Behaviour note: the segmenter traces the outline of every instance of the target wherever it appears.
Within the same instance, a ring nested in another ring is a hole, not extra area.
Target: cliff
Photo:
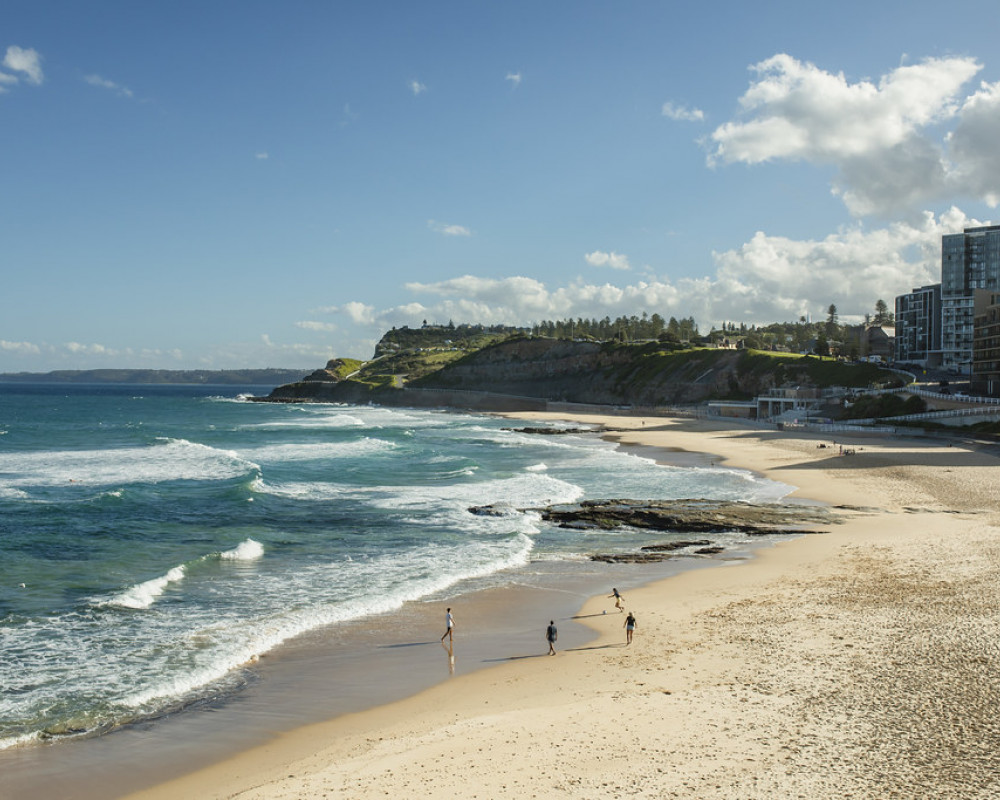
[[[776,387],[805,384],[819,386],[865,386],[876,380],[885,380],[886,374],[873,365],[840,363],[796,355],[702,348],[691,349],[668,343],[618,344],[516,336],[478,348],[432,347],[383,354],[346,377],[342,361],[336,359],[304,380],[278,388],[265,400],[292,402],[307,401],[361,403],[374,402],[395,405],[454,405],[486,407],[480,395],[506,395],[530,404],[530,400],[641,406],[693,404],[712,399],[747,399]]]

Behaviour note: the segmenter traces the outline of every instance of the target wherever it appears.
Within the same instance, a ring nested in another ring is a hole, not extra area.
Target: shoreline
[[[679,572],[711,566],[721,559],[698,556],[645,565],[540,560],[496,574],[499,587],[484,587],[480,579],[462,582],[443,594],[409,602],[397,611],[302,634],[246,667],[246,681],[240,689],[101,734],[34,744],[0,752],[0,796],[36,793],[40,789],[80,800],[100,800],[125,796],[266,745],[298,728],[402,700],[466,674],[514,658],[528,658],[536,647],[547,647],[539,633],[554,615],[560,627],[560,648],[586,645],[595,635],[575,618],[585,599],[616,584],[624,590]],[[445,604],[455,603],[461,630],[454,657],[436,645]],[[646,459],[675,465],[681,453],[660,453],[657,449],[639,448]],[[744,548],[733,548],[723,559],[746,558]]]
[[[988,602],[1000,561],[991,530],[997,521],[995,455],[901,439],[851,439],[856,456],[818,449],[819,437],[745,429],[705,421],[518,412],[509,418],[608,423],[619,446],[717,454],[720,463],[794,485],[793,497],[846,507],[844,523],[825,535],[802,537],[757,550],[751,561],[690,571],[626,592],[628,606],[641,620],[633,648],[625,648],[617,614],[604,615],[609,600],[591,596],[577,613],[597,637],[556,659],[520,658],[447,681],[409,698],[291,731],[236,757],[130,796],[144,800],[181,796],[253,798],[419,796],[448,792],[461,796],[519,797],[528,794],[590,797],[597,793],[650,797],[845,796],[928,795],[947,797],[969,796],[970,786],[981,790],[997,771],[996,755],[975,761],[954,745],[983,740],[996,754],[1000,739],[992,710],[1000,699],[997,609],[992,606],[956,632],[953,614]],[[911,608],[929,573],[941,577],[933,584],[936,604],[951,610],[947,625],[939,620],[929,628],[949,642],[943,651],[970,654],[950,671],[941,669],[934,651],[922,654],[937,681],[924,685],[903,657],[915,637],[926,646],[929,616]],[[916,747],[907,731],[918,723],[927,741]],[[903,703],[920,697],[923,717]],[[914,521],[934,523],[930,534]]]
[[[542,655],[547,646],[541,635],[553,615],[559,626],[559,647],[581,647],[593,640],[593,633],[576,617],[581,604],[604,584],[627,587],[652,580],[666,572],[710,566],[710,559],[669,564],[621,565],[551,561],[534,562],[496,574],[503,582],[493,587],[460,584],[445,594],[407,603],[398,611],[315,630],[294,638],[251,665],[252,678],[236,692],[101,734],[0,751],[0,797],[25,796],[42,791],[77,800],[106,800],[131,794],[260,748],[302,727],[400,701],[511,658],[524,659]],[[450,651],[439,642],[446,604],[455,606],[457,625],[455,641]]]

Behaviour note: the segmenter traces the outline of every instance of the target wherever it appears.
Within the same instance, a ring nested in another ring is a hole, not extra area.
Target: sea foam
[[[219,558],[223,560],[248,561],[259,559],[264,555],[264,549],[261,543],[251,538],[247,538],[236,547],[230,550],[224,551],[219,554]]]
[[[100,605],[113,606],[134,609],[144,609],[150,607],[164,592],[170,584],[181,581],[185,575],[185,567],[182,565],[174,568],[164,575],[133,586]]]
[[[5,487],[26,490],[36,487],[66,486],[73,484],[88,486],[124,485],[138,483],[160,483],[173,480],[223,480],[241,476],[258,469],[258,465],[243,458],[235,451],[219,449],[186,440],[161,437],[149,446],[98,450],[65,450],[42,452],[5,454]]]

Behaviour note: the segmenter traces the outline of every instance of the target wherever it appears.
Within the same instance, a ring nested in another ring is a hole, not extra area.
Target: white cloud
[[[40,85],[44,79],[41,67],[41,55],[33,49],[24,49],[13,45],[8,47],[2,63],[3,67],[11,71],[24,73],[26,82],[36,85]]]
[[[427,91],[426,85],[417,80],[409,81],[409,87],[412,92],[415,96]]]
[[[959,120],[955,130],[950,133],[948,139],[950,154],[955,164],[953,176],[956,190],[962,187],[973,196],[982,196],[992,208],[1000,202],[1000,145],[1000,82],[991,84],[982,83],[979,90],[966,99],[958,115]]]
[[[751,67],[757,77],[740,100],[746,118],[722,124],[710,136],[709,165],[739,162],[753,164],[779,159],[834,165],[838,171],[833,188],[854,215],[889,214],[917,209],[925,201],[942,198],[965,186],[971,169],[984,166],[992,170],[971,184],[976,196],[985,197],[1000,184],[998,160],[987,136],[999,126],[995,87],[984,85],[980,92],[968,98],[961,97],[961,88],[983,68],[975,59],[964,57],[932,59],[892,69],[876,83],[866,79],[850,83],[842,73],[834,74],[780,53]],[[950,144],[955,164],[950,163],[943,142],[934,138],[933,125],[956,125]]]
[[[472,235],[471,230],[465,227],[460,225],[440,223],[433,220],[428,220],[428,227],[433,231],[448,236],[460,236],[467,237]]]
[[[595,251],[584,256],[588,264],[595,267],[608,267],[618,270],[627,270],[631,269],[627,256],[613,252]]]
[[[93,86],[107,89],[113,91],[119,95],[130,98],[133,97],[133,92],[128,88],[95,74],[84,76],[84,81]]]
[[[339,330],[339,326],[333,323],[327,323],[315,321],[300,321],[295,323],[296,327],[306,330],[321,332],[331,332]]]
[[[413,302],[381,310],[357,302],[335,309],[368,327],[373,336],[393,325],[419,325],[425,319],[434,322],[475,322],[525,325],[545,319],[630,315],[646,311],[664,316],[693,317],[705,330],[725,320],[761,323],[797,320],[801,315],[823,316],[829,304],[835,303],[844,319],[861,318],[881,298],[891,305],[895,295],[940,279],[940,236],[978,223],[954,208],[937,218],[926,211],[919,224],[897,223],[873,231],[856,224],[820,240],[800,241],[759,232],[740,248],[714,254],[715,272],[709,276],[676,280],[655,277],[621,284],[578,281],[555,288],[531,277],[517,276],[496,279],[467,275],[432,283],[407,283],[404,289],[431,302]],[[351,314],[352,304],[364,309],[364,314]]]
[[[114,356],[118,355],[122,352],[98,343],[86,344],[75,342],[69,342],[64,344],[64,348],[70,353],[75,355],[90,356]]]
[[[960,88],[982,68],[973,58],[929,59],[920,64],[898,67],[875,84],[866,80],[850,85],[842,73],[832,74],[781,53],[750,67],[759,76],[740,100],[743,109],[754,117],[746,122],[726,122],[710,135],[715,144],[714,161],[756,163],[774,158],[837,161],[899,146],[923,126],[953,116],[958,108],[956,98]]]
[[[512,73],[514,72],[510,72],[505,76],[505,80],[510,81],[513,88],[517,88],[520,84],[522,80],[522,76],[520,72]]]
[[[346,314],[355,324],[370,325],[374,318],[375,310],[373,306],[364,304],[356,301],[351,301],[339,308],[331,309]]]
[[[41,352],[41,348],[35,344],[27,342],[13,342],[4,340],[0,340],[0,350],[10,353],[21,355],[36,355]]]
[[[269,153],[265,151],[260,151],[255,153],[255,159],[260,160],[269,160]]]
[[[678,106],[668,101],[662,106],[662,115],[678,121],[704,121],[704,112],[700,109],[696,108],[690,109],[684,106]]]

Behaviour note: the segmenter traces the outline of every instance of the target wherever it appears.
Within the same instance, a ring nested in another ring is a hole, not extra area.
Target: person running
[[[624,626],[626,630],[627,642],[627,646],[631,644],[633,639],[633,633],[637,623],[636,619],[630,611],[624,623]]]
[[[556,653],[554,648],[554,644],[557,639],[558,635],[557,629],[554,623],[554,620],[551,620],[546,630],[546,638],[549,644],[549,655],[555,655]]]
[[[612,588],[612,594],[607,597],[615,599],[615,606],[619,611],[620,613],[624,612],[624,598],[619,592],[617,588]]]
[[[446,637],[451,641],[453,640],[454,619],[449,606],[446,615],[446,631],[444,635],[442,635],[441,639],[442,643]]]

